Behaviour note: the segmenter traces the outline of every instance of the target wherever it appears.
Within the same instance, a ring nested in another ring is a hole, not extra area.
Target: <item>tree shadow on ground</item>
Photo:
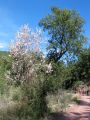
[[[69,114],[65,113],[52,113],[52,117],[51,120],[83,120],[81,119],[86,120],[90,120],[90,110],[88,113],[87,111],[85,112],[80,114],[78,113],[73,112]]]
[[[52,116],[51,120],[90,120],[90,108],[89,110],[90,106],[90,103],[86,102],[87,101],[80,100],[80,104],[78,105],[83,106],[85,106],[84,112],[83,110],[81,113],[77,112],[77,110],[79,108],[75,107],[74,107],[70,113],[69,112],[67,113],[62,112],[52,113],[51,116]],[[77,109],[76,110],[73,112],[73,109]]]
[[[66,115],[68,114],[62,113],[52,113],[51,117],[52,115],[51,120],[72,120]]]
[[[87,101],[80,100],[80,101],[79,105],[84,106],[90,106],[90,103],[86,102]]]

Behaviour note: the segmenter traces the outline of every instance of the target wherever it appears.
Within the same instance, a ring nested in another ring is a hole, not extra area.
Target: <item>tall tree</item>
[[[42,27],[44,31],[47,30],[49,35],[49,41],[48,39],[49,44],[48,48],[47,48],[49,52],[48,53],[48,57],[50,60],[54,59],[56,61],[60,60],[65,54],[65,56],[68,55],[77,55],[77,53],[79,53],[83,45],[83,43],[85,40],[86,39],[84,35],[83,34],[83,27],[84,21],[80,15],[79,14],[79,13],[74,10],[70,10],[66,9],[62,10],[56,7],[52,7],[51,9],[52,13],[47,15],[46,17],[40,20],[39,25]]]
[[[84,49],[80,55],[78,60],[76,64],[76,68],[74,72],[75,74],[73,75],[77,77],[76,78],[84,82],[85,82],[90,85],[90,46],[88,49]]]

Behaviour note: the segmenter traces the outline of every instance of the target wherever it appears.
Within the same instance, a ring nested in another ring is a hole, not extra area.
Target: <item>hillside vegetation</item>
[[[8,70],[10,70],[11,64],[11,59],[9,55],[9,52],[4,51],[0,51],[0,93],[2,94],[4,91],[6,83],[6,79],[5,75]]]

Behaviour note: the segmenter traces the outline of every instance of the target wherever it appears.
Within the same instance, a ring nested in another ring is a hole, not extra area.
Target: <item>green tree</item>
[[[76,75],[76,78],[88,84],[89,83],[90,85],[90,48],[86,49],[84,49],[82,53],[80,55],[78,62],[76,64],[76,68],[74,74],[75,77]]]
[[[67,55],[72,56],[70,55],[74,56],[77,55],[80,51],[86,38],[83,34],[83,29],[84,21],[77,11],[73,10],[70,10],[66,9],[62,10],[56,7],[52,7],[51,9],[52,13],[48,15],[44,18],[40,20],[39,24],[43,29],[44,31],[47,30],[49,35],[49,41],[48,39],[49,44],[48,48],[47,48],[49,52],[48,53],[48,57],[51,61],[52,59],[56,61],[60,60],[64,55],[64,59]]]
[[[72,63],[68,63],[67,67],[66,68],[66,74],[65,72],[66,76],[66,79],[64,79],[63,84],[64,87],[67,88],[75,87],[76,86],[83,83],[89,85],[90,85],[90,48],[86,49],[83,49],[78,58],[78,60]]]
[[[6,93],[5,92],[7,89],[7,83],[6,78],[7,70],[9,73],[11,66],[12,62],[12,58],[9,56],[9,52],[1,51],[0,52],[0,94]]]

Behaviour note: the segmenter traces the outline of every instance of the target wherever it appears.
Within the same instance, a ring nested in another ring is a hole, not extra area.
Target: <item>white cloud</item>
[[[0,44],[0,48],[4,48],[4,46],[1,42]]]

